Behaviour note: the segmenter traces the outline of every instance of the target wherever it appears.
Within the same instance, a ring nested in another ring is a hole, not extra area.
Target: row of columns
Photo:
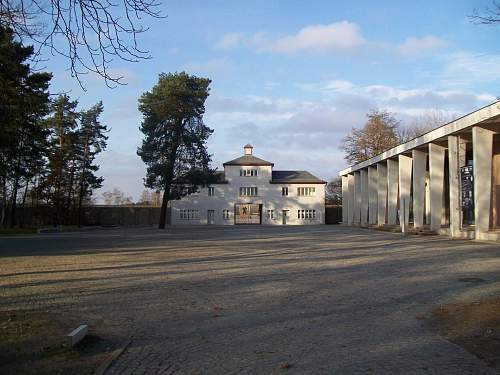
[[[426,149],[415,149],[405,154],[401,154],[394,158],[384,160],[349,174],[342,176],[343,212],[343,222],[352,225],[398,225],[398,210],[400,226],[408,225],[411,201],[413,209],[413,223],[415,228],[422,228],[425,220],[431,230],[437,231],[441,228],[443,217],[443,195],[445,191],[445,153],[448,149],[448,166],[449,174],[448,189],[450,201],[449,227],[450,235],[454,237],[460,237],[461,226],[460,181],[460,168],[466,164],[465,142],[459,136],[451,135],[447,137],[447,148],[441,143],[429,143]],[[484,238],[490,227],[492,152],[494,132],[475,125],[472,130],[474,182],[475,186],[474,193],[476,238]]]

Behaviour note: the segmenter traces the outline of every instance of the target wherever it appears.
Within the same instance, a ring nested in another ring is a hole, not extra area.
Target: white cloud
[[[270,90],[280,86],[280,83],[275,81],[266,81],[264,84],[265,88]]]
[[[256,43],[259,50],[281,53],[295,53],[303,50],[320,53],[342,51],[358,48],[364,44],[365,40],[356,24],[348,21],[341,21],[325,25],[317,25],[307,26],[298,31],[296,34],[274,39],[267,40],[263,38]]]
[[[404,89],[381,85],[373,85],[362,88],[365,93],[374,98],[379,102],[381,107],[400,113],[404,113],[412,115],[421,114],[430,109],[437,109],[450,112],[461,113],[465,113],[473,110],[495,100],[493,95],[485,93],[480,93],[464,90],[444,90],[422,89]]]
[[[216,44],[216,48],[223,49],[230,49],[235,47],[239,45],[243,39],[243,35],[240,33],[228,33],[224,35],[223,35]]]
[[[443,72],[440,78],[444,84],[452,86],[469,86],[470,84],[491,83],[500,81],[500,55],[496,54],[490,55],[486,54],[482,55],[476,55],[464,52],[460,52],[449,55],[446,59],[446,64]]]
[[[354,86],[351,82],[344,80],[333,80],[328,82],[327,82],[325,86],[324,87],[325,90],[330,91],[345,91],[350,89]]]
[[[242,145],[248,142],[253,144],[257,155],[273,161],[277,168],[304,168],[323,178],[330,178],[345,165],[338,147],[342,138],[354,127],[362,126],[366,120],[366,113],[372,109],[386,109],[394,113],[406,125],[412,125],[416,120],[438,109],[445,119],[467,113],[494,100],[492,95],[467,91],[436,90],[423,88],[409,89],[382,85],[358,86],[351,82],[343,80],[334,80],[323,83],[302,84],[306,90],[318,90],[321,99],[313,100],[300,100],[250,95],[230,98],[214,95],[207,104],[207,124],[214,124],[215,130],[213,148],[217,162],[221,163],[239,153]]]
[[[403,43],[397,46],[397,50],[402,56],[409,57],[417,57],[442,48],[446,46],[446,42],[440,38],[433,35],[427,35],[421,38],[415,37],[410,37],[406,39]]]
[[[332,93],[336,93],[342,91],[348,91],[354,88],[354,84],[349,81],[345,80],[338,79],[334,79],[326,82],[320,83],[313,83],[293,82],[292,86],[305,91],[314,92],[320,92],[324,94]]]
[[[375,50],[386,54],[397,55],[409,58],[415,58],[437,50],[446,46],[446,42],[437,36],[429,35],[421,37],[411,36],[399,44],[390,43],[367,39],[363,34],[359,25],[353,22],[343,20],[328,24],[308,25],[294,33],[282,36],[274,36],[262,31],[246,36],[241,33],[229,33],[222,36],[215,44],[216,48],[228,49],[243,46],[259,52],[268,52],[280,54],[295,54],[301,52],[320,54],[349,53]]]

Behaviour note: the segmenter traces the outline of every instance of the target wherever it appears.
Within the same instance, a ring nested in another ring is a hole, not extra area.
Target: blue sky
[[[142,118],[137,109],[137,98],[156,83],[159,73],[181,71],[212,78],[211,95],[207,102],[205,120],[215,131],[208,145],[216,167],[222,168],[222,162],[241,155],[244,143],[253,143],[255,155],[274,162],[276,169],[306,169],[324,179],[330,179],[346,165],[338,148],[340,141],[353,126],[363,126],[367,111],[377,108],[392,111],[406,125],[410,126],[427,113],[439,111],[449,117],[464,114],[493,101],[500,95],[500,27],[473,25],[468,18],[475,7],[482,10],[491,0],[464,1],[460,0],[407,2],[397,1],[305,1],[165,1],[161,8],[168,18],[149,21],[150,30],[141,36],[142,46],[150,51],[153,59],[134,64],[117,61],[112,64],[112,70],[124,76],[127,85],[111,90],[97,77],[90,75],[83,78],[87,91],[83,92],[68,74],[63,58],[54,57],[45,65],[55,75],[51,90],[55,92],[71,90],[70,95],[80,101],[81,107],[87,107],[102,99],[105,111],[102,121],[112,128],[108,150],[100,157],[101,173],[106,179],[102,191],[116,187],[137,199],[143,189],[144,166],[135,152],[142,139],[138,128]]]

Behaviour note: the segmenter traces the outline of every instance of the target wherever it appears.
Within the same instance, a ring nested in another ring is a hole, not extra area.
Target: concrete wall
[[[159,223],[160,211],[160,207],[142,206],[85,206],[82,226],[120,225],[156,225]],[[53,208],[46,206],[33,207],[27,206],[23,211],[20,207],[17,212],[18,218],[17,222],[26,227],[37,227],[53,225]],[[76,216],[69,225],[76,225]],[[167,215],[167,221],[170,217],[170,211]]]

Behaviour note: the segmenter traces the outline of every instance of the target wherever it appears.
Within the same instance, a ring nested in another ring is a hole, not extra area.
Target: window
[[[316,210],[298,210],[297,213],[298,213],[297,218],[300,219],[315,220],[316,218]]]
[[[315,187],[299,187],[298,189],[297,187],[297,192],[298,196],[315,196]]]
[[[215,194],[215,188],[213,187],[208,187],[208,195],[210,196],[214,196]]]
[[[282,187],[282,195],[284,196],[288,196],[288,187]]]
[[[240,196],[257,196],[257,187],[240,187],[239,192],[240,192]]]
[[[183,220],[192,220],[199,219],[199,211],[197,210],[181,209],[180,212],[180,219]]]
[[[274,215],[274,210],[267,210],[267,218],[271,220],[273,220],[275,218]]]
[[[230,210],[225,209],[224,211],[223,209],[223,219],[225,220],[229,220],[230,218]]]
[[[257,170],[258,169],[241,169],[240,172],[240,176],[247,177],[256,177],[258,175]]]

